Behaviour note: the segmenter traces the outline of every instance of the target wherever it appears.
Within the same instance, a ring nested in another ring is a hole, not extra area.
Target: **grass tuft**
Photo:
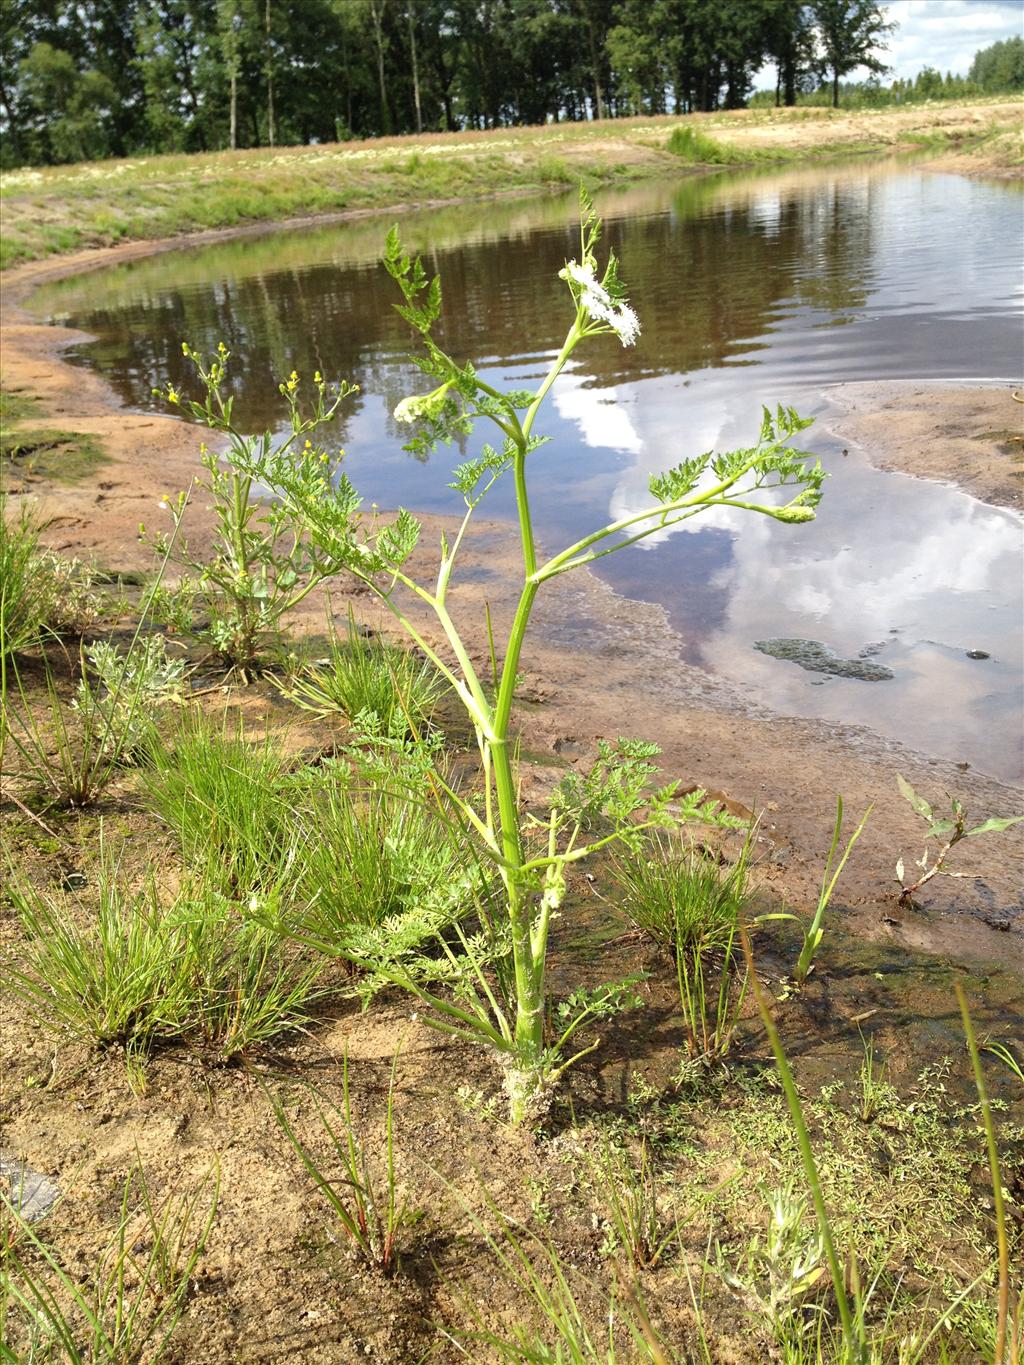
[[[690,164],[713,165],[725,165],[738,163],[750,159],[736,150],[691,126],[680,126],[673,129],[666,143],[667,150],[681,160]]]
[[[260,741],[249,742],[239,720],[232,723],[226,715],[211,720],[195,709],[185,714],[171,738],[154,742],[146,784],[147,800],[176,836],[188,867],[201,876],[204,887],[227,894],[245,896],[269,885],[286,873],[296,845],[289,828],[290,810],[285,794],[290,766],[278,741],[270,734]]]
[[[447,688],[432,664],[376,636],[366,638],[359,632],[350,609],[344,640],[340,640],[332,624],[329,640],[329,657],[322,663],[305,668],[280,688],[294,703],[320,717],[338,713],[353,721],[357,716],[374,714],[385,733],[393,734],[403,729],[419,730],[427,722]]]
[[[181,896],[165,909],[153,887],[134,895],[123,892],[109,866],[101,878],[99,905],[93,915],[66,898],[53,899],[32,891],[13,889],[12,901],[28,938],[25,966],[12,974],[16,987],[43,1026],[63,1032],[96,1046],[123,1046],[133,1073],[158,1043],[186,1042],[213,1051],[222,1062],[230,1060],[310,1021],[310,1006],[318,997],[322,963],[300,952],[275,933],[242,914],[238,907],[220,896]]]
[[[622,853],[615,862],[616,881],[622,893],[621,906],[638,929],[677,956],[687,950],[722,948],[730,938],[751,901],[748,879],[751,842],[748,838],[736,863],[723,868],[716,858],[681,837],[655,832],[642,846]]]

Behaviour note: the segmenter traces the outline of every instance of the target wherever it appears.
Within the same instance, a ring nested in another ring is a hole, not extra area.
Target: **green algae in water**
[[[885,666],[860,657],[852,659],[839,657],[832,648],[822,642],[808,639],[779,637],[754,642],[754,648],[772,657],[793,662],[808,671],[867,681],[879,681],[890,680],[895,676],[892,670]]]

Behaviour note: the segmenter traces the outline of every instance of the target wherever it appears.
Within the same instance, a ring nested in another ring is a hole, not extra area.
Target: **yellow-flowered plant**
[[[304,522],[286,502],[256,497],[251,465],[272,452],[273,433],[251,436],[239,431],[233,420],[233,397],[225,391],[229,353],[222,342],[210,362],[183,341],[182,352],[193,364],[206,393],[202,402],[187,401],[169,382],[162,396],[228,439],[222,455],[200,445],[200,461],[205,473],[196,487],[209,501],[215,516],[213,551],[209,556],[194,552],[181,529],[191,501],[191,491],[162,497],[160,508],[171,515],[172,531],[148,537],[144,526],[139,529],[161,555],[169,554],[182,573],[176,588],[161,593],[154,607],[168,624],[211,645],[224,664],[246,671],[252,669],[278,632],[281,619],[327,577],[337,572],[340,565],[304,534]],[[330,395],[319,371],[313,379],[311,410],[300,411],[300,377],[295,370],[280,386],[292,431],[275,449],[282,457],[295,448],[332,478],[343,452],[332,454],[319,442],[319,433],[353,389],[346,384]]]

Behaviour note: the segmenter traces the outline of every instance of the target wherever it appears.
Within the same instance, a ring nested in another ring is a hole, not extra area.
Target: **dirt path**
[[[658,740],[666,773],[722,792],[763,814],[770,880],[789,904],[807,908],[815,899],[838,792],[852,814],[875,803],[871,822],[845,880],[841,902],[853,927],[870,938],[981,959],[1005,957],[1011,929],[1015,953],[1021,953],[1024,913],[1020,895],[1022,831],[1001,835],[998,844],[973,841],[958,850],[957,866],[967,878],[934,882],[927,914],[896,909],[892,878],[897,856],[919,857],[919,824],[895,790],[897,769],[930,798],[954,791],[977,817],[1011,814],[1020,804],[1020,791],[945,761],[910,752],[861,728],[778,717],[735,688],[683,663],[680,642],[657,607],[624,600],[593,576],[557,580],[539,608],[530,641],[520,718],[525,744],[537,760],[527,783],[527,799],[539,799],[567,762],[584,761],[599,738],[625,733]],[[107,570],[148,570],[153,556],[137,541],[139,521],[158,523],[161,495],[186,486],[196,472],[199,432],[170,417],[127,414],[102,378],[62,362],[61,353],[79,334],[30,322],[18,304],[41,279],[155,249],[138,244],[12,271],[3,281],[3,384],[39,399],[45,420],[100,437],[109,459],[95,478],[69,487],[31,481],[26,487],[54,518],[47,541],[63,553],[94,559]],[[864,445],[873,459],[924,477],[955,478],[974,494],[1019,507],[1021,490],[1009,433],[1024,411],[1001,390],[952,390],[920,387],[897,395],[850,385],[838,394],[851,413],[836,426],[840,435]],[[475,651],[484,655],[481,603],[484,592],[498,617],[510,610],[516,542],[505,525],[483,524],[471,535],[466,552],[467,583],[454,598]],[[292,628],[322,630],[322,608],[313,603]]]

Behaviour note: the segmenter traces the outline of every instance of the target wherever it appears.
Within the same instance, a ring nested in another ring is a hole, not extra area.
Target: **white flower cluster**
[[[451,386],[451,380],[428,394],[406,396],[398,403],[394,410],[394,417],[398,422],[412,423],[425,418],[437,418],[443,412],[447,393]]]
[[[634,311],[625,303],[616,303],[597,279],[591,266],[578,264],[574,259],[559,273],[561,278],[575,282],[582,290],[579,301],[591,319],[604,323],[618,335],[624,347],[632,345],[640,334],[640,323]]]

